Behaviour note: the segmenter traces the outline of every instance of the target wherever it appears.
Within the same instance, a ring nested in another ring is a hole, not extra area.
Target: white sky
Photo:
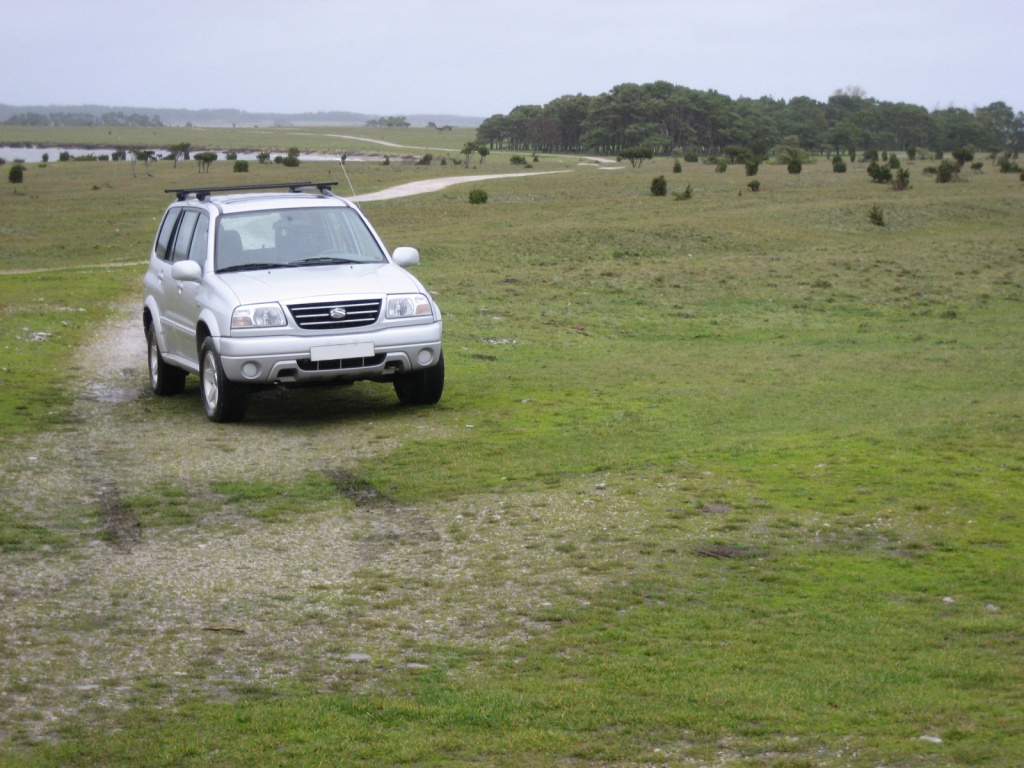
[[[445,114],[485,117],[525,104],[543,104],[566,94],[598,95],[621,83],[663,81],[700,90],[713,89],[731,97],[810,97],[824,102],[835,90],[856,85],[878,100],[907,102],[931,109],[954,106],[972,109],[998,100],[1024,112],[1024,0],[631,0],[181,0],[0,0],[0,22],[5,33],[0,49],[0,103],[24,106],[99,104],[121,107],[184,108],[234,108],[256,112],[348,111],[384,115]]]

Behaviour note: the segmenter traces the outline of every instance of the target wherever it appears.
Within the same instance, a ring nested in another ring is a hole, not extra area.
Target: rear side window
[[[200,214],[196,224],[189,252],[188,258],[205,267],[208,252],[209,218],[204,214]]]
[[[180,208],[169,210],[165,216],[158,234],[155,246],[155,253],[158,258],[166,260],[168,247],[177,221],[181,212]]]
[[[194,229],[199,216],[198,212],[193,210],[187,210],[181,215],[181,220],[178,226],[172,249],[172,255],[170,260],[175,262],[187,260],[191,244]]]

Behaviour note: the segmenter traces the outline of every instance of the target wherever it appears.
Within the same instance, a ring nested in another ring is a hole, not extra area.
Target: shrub
[[[907,155],[910,161],[914,161],[916,158],[917,150],[915,146],[911,146],[907,148]]]
[[[883,211],[877,204],[872,206],[868,213],[869,222],[875,225],[884,227],[885,224]]]
[[[257,161],[261,164],[267,164],[270,160],[270,151],[262,151],[257,154]]]
[[[902,191],[910,188],[910,174],[909,170],[900,168],[896,170],[895,178],[891,182],[892,189],[896,191]]]
[[[299,157],[296,155],[290,154],[280,160],[283,166],[288,167],[298,167],[300,163]]]
[[[9,170],[8,176],[10,183],[22,183],[23,181],[25,166],[19,162],[15,162]]]
[[[948,160],[943,160],[937,168],[936,179],[937,183],[947,183],[959,178],[958,169],[954,163]]]
[[[518,166],[527,166],[528,162],[525,156],[521,155],[513,155],[510,159],[510,164]]]
[[[967,147],[959,147],[950,152],[956,162],[959,168],[961,168],[967,163],[973,161],[974,155],[973,151]]]
[[[487,203],[488,195],[486,191],[480,188],[475,188],[469,191],[469,202],[474,205]]]
[[[249,170],[249,165],[248,161],[244,160],[238,160],[236,159],[233,166],[233,172],[238,173],[247,173]]]
[[[895,170],[901,168],[901,164],[895,152],[889,156],[888,163],[889,168]]]
[[[719,159],[716,163],[715,171],[719,173],[723,173],[727,171],[728,167],[728,162],[724,159]]]
[[[688,184],[686,188],[683,192],[679,192],[673,193],[673,197],[677,200],[687,200],[692,198],[693,192],[692,184]]]
[[[673,173],[681,173],[682,169],[681,163],[677,157],[674,162],[673,169]]]
[[[745,162],[745,170],[747,176],[753,176],[757,175],[759,167],[759,162],[752,160]]]
[[[62,162],[70,161],[71,156],[69,151],[61,151],[59,154],[59,161]]]
[[[889,183],[892,179],[892,172],[890,168],[880,165],[877,161],[873,161],[868,166],[867,171],[872,180],[877,183]]]
[[[832,162],[833,172],[838,173],[843,173],[847,172],[847,165],[840,155],[836,154],[833,158]]]
[[[230,151],[225,154],[225,159],[230,161],[234,161],[238,159],[237,157],[237,153],[233,151]]]
[[[984,164],[983,162],[975,162],[971,164],[971,170],[978,173],[981,173],[983,168]]]
[[[758,192],[760,188],[760,181],[756,179],[750,181],[747,185],[749,189],[753,192]]]
[[[667,181],[663,175],[659,175],[652,180],[650,188],[652,195],[657,196],[667,196]]]
[[[790,174],[800,174],[802,171],[802,163],[800,159],[794,158],[787,164],[787,169]]]
[[[686,152],[683,157],[684,161],[688,163],[695,163],[699,162],[699,157],[697,153],[692,151],[690,152]]]
[[[433,153],[425,153],[416,164],[419,165],[428,166],[432,164],[433,160]]]

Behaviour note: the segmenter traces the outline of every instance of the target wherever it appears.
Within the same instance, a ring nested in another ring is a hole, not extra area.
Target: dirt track
[[[206,421],[193,377],[184,396],[160,400],[148,393],[144,341],[137,309],[114,316],[82,353],[75,424],[19,442],[0,460],[9,497],[17,499],[19,518],[66,536],[72,547],[6,554],[0,578],[0,728],[0,736],[48,737],[67,716],[100,718],[139,699],[167,705],[187,695],[229,699],[236,688],[299,679],[325,690],[366,686],[386,689],[410,669],[443,663],[422,649],[480,642],[494,649],[544,629],[530,617],[586,582],[548,546],[527,546],[531,541],[549,542],[553,531],[593,525],[579,487],[533,496],[482,496],[401,508],[364,487],[353,473],[361,460],[386,454],[403,440],[429,440],[466,426],[443,404],[425,412],[400,408],[390,388],[374,384],[258,395],[245,423],[228,427]],[[337,495],[318,503],[302,502],[300,515],[266,523],[216,489],[221,481],[297,483],[312,475],[332,481]],[[135,512],[146,497],[165,507],[177,499],[196,513],[193,522],[158,526]]]

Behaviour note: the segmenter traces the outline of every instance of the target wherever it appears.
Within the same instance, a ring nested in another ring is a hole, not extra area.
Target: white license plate
[[[345,344],[315,347],[311,348],[310,353],[311,361],[315,362],[327,360],[339,360],[371,357],[376,353],[372,342],[365,343]]]

